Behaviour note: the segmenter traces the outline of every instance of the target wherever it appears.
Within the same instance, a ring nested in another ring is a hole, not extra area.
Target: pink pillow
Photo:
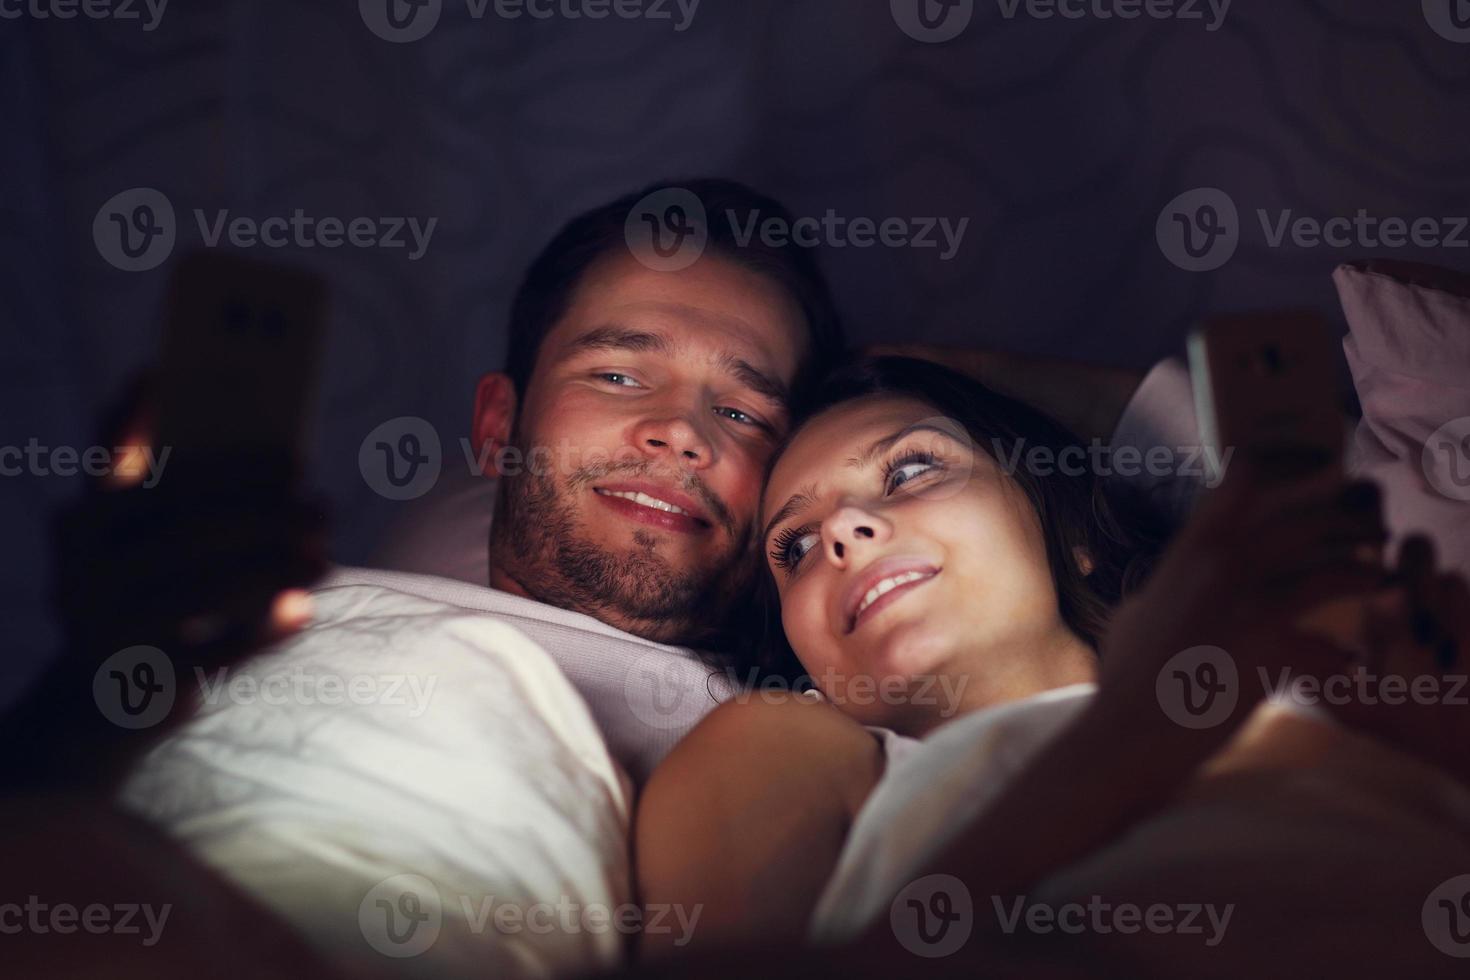
[[[1351,332],[1344,345],[1364,412],[1350,454],[1355,474],[1373,478],[1384,487],[1387,521],[1397,540],[1411,532],[1426,532],[1435,542],[1444,565],[1470,574],[1470,276],[1431,267],[1393,261],[1371,261],[1340,266],[1333,275]]]

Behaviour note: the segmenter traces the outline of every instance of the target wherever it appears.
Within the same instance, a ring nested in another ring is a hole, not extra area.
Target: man
[[[825,285],[809,251],[735,237],[754,217],[786,216],[779,204],[731,181],[685,182],[709,217],[701,254],[687,267],[665,271],[629,245],[630,216],[651,191],[638,192],[572,220],[533,263],[513,303],[506,371],[484,376],[476,390],[473,435],[500,490],[489,540],[488,589],[389,573],[344,570],[318,584],[307,605],[300,594],[278,592],[303,580],[290,504],[209,486],[211,532],[172,526],[162,549],[164,587],[133,592],[102,616],[148,627],[122,630],[115,621],[89,635],[88,648],[152,640],[159,650],[131,646],[98,672],[97,706],[126,728],[129,680],[149,686],[197,706],[197,714],[159,744],[126,779],[122,802],[302,933],[327,962],[353,972],[428,961],[443,975],[537,975],[615,963],[628,930],[589,926],[586,909],[615,912],[632,904],[627,848],[631,803],[625,773],[639,784],[684,731],[713,706],[710,671],[690,647],[717,648],[752,571],[753,524],[765,464],[786,427],[786,399],[803,372],[836,354],[841,338]],[[287,640],[242,663],[188,652],[229,622],[268,620],[268,627],[226,630],[243,652],[286,634]],[[87,561],[77,591],[94,599],[121,584],[128,562]],[[675,910],[685,931],[696,927],[698,910]]]

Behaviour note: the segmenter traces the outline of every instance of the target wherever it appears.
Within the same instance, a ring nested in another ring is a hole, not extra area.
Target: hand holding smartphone
[[[1345,431],[1336,382],[1338,351],[1325,320],[1316,314],[1287,312],[1224,316],[1208,319],[1189,336],[1188,353],[1202,440],[1214,451],[1206,454],[1218,471],[1211,475],[1216,482],[1226,477],[1227,461],[1242,455],[1248,460],[1251,474],[1272,484],[1337,475],[1346,484],[1343,460]],[[1362,597],[1352,596],[1327,601],[1297,621],[1303,631],[1325,636],[1351,650],[1363,649],[1367,611]],[[1361,560],[1383,562],[1381,547],[1373,554],[1362,554]]]

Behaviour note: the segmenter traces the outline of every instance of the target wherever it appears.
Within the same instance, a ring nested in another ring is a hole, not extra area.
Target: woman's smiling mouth
[[[849,587],[844,604],[846,611],[847,633],[851,633],[862,623],[913,589],[937,576],[943,569],[924,561],[911,559],[887,559],[878,562],[861,576]]]

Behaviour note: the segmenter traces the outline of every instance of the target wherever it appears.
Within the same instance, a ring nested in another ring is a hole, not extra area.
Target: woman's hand
[[[1328,473],[1286,482],[1268,479],[1244,461],[1235,462],[1224,485],[1207,497],[1164,555],[1144,589],[1119,607],[1102,645],[1098,709],[1114,717],[1207,733],[1197,740],[1205,753],[1224,741],[1247,718],[1266,692],[1282,683],[1282,671],[1320,676],[1341,670],[1352,654],[1339,642],[1304,626],[1304,619],[1325,605],[1366,596],[1386,586],[1381,554],[1386,538],[1377,486]]]
[[[1401,547],[1396,577],[1404,586],[1369,602],[1366,655],[1323,687],[1321,702],[1340,722],[1436,766],[1470,786],[1470,684],[1467,680],[1467,653],[1470,649],[1470,589],[1461,575],[1436,573],[1433,547],[1427,539],[1413,536]]]

